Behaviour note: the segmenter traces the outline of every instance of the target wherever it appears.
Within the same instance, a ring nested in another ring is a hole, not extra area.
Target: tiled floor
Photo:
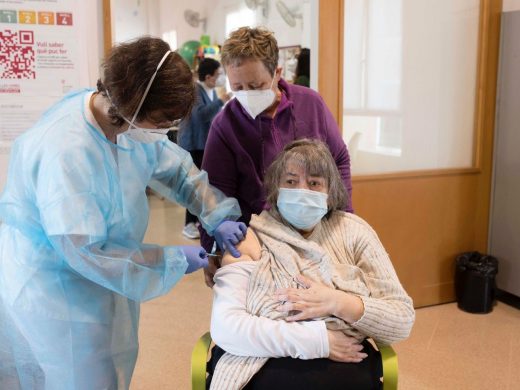
[[[410,339],[395,345],[399,360],[399,389],[472,389],[509,390],[520,389],[520,357],[518,353],[520,346],[520,311],[502,303],[498,303],[491,313],[483,315],[470,314],[459,310],[455,303],[418,309],[416,313],[416,321]]]
[[[417,310],[417,319],[410,339],[394,345],[399,357],[399,390],[466,390],[511,390],[520,389],[520,311],[499,302],[490,314],[482,315],[469,314],[459,310],[455,304],[440,305]],[[131,387],[132,390],[167,389],[190,389],[190,370],[189,365],[191,349],[198,337],[208,329],[211,304],[211,290],[204,285],[202,273],[198,272],[184,278],[167,296],[142,304],[140,336],[140,354]],[[181,234],[184,218],[184,209],[151,197],[151,220],[145,241],[168,245],[182,245],[197,244],[196,240],[187,240]]]

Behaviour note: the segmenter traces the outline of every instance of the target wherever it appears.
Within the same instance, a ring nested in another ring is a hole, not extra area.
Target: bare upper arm
[[[259,242],[258,238],[254,231],[250,228],[248,228],[246,236],[236,247],[241,253],[241,257],[237,258],[233,257],[227,250],[222,257],[222,266],[223,266],[241,261],[252,261],[250,260],[259,261],[261,254],[261,246]]]

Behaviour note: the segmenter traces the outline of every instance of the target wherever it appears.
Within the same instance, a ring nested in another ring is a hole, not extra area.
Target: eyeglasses
[[[166,134],[171,131],[176,131],[178,128],[181,121],[180,119],[176,119],[178,120],[171,121],[167,127],[161,127],[162,124],[158,124],[156,128],[152,128],[146,130],[150,133],[162,134],[162,135]]]

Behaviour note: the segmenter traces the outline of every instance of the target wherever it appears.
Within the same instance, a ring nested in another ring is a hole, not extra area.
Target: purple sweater
[[[236,99],[232,99],[214,119],[211,126],[205,149],[202,167],[208,174],[210,183],[221,190],[228,196],[237,198],[243,215],[240,220],[248,224],[252,214],[259,214],[266,206],[265,193],[262,182],[266,170],[286,144],[296,139],[307,138],[319,139],[327,144],[339,170],[350,198],[352,190],[350,174],[350,157],[335,120],[319,94],[313,90],[305,87],[289,84],[281,79],[278,86],[282,91],[282,97],[274,118],[261,114],[254,120],[249,116]],[[210,251],[214,240],[202,230],[201,241],[202,245],[206,250]],[[351,202],[345,211],[353,212]]]

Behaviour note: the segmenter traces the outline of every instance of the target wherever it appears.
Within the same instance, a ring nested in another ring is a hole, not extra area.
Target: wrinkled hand
[[[209,264],[207,268],[204,268],[204,275],[205,283],[208,287],[212,288],[215,283],[214,284],[213,278],[218,268],[220,268],[220,258],[210,257],[209,260]]]
[[[241,256],[240,252],[235,247],[238,243],[244,239],[247,231],[246,225],[242,222],[228,221],[224,221],[216,228],[214,233],[214,237],[217,242],[218,246],[224,251],[226,250],[230,252],[233,257],[237,258]]]
[[[327,330],[329,345],[329,359],[339,362],[352,363],[358,363],[368,356],[366,353],[362,352],[363,347],[355,338],[347,336],[343,332]]]
[[[198,246],[180,246],[179,248],[181,249],[186,257],[188,263],[188,267],[184,274],[192,273],[202,267],[208,267],[208,259],[206,251],[202,247]]]
[[[277,311],[288,313],[292,311],[297,311],[298,313],[287,317],[285,321],[297,321],[329,316],[333,314],[336,300],[337,291],[320,283],[313,281],[301,275],[297,275],[297,280],[305,289],[300,289],[290,288],[278,289],[272,297],[282,303],[277,307]]]

